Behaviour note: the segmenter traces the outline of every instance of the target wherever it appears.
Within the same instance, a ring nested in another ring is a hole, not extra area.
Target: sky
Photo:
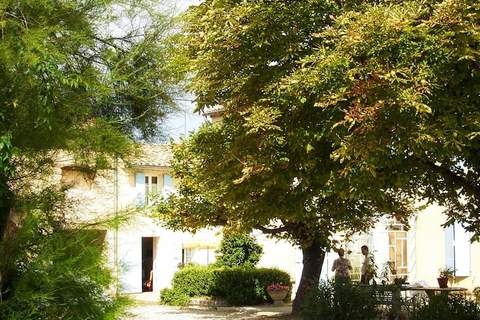
[[[172,138],[176,140],[182,136],[197,129],[205,120],[205,118],[197,113],[193,112],[195,105],[193,96],[183,96],[181,97],[177,97],[177,102],[179,110],[168,117],[167,118],[163,126],[163,130],[168,140]],[[169,2],[171,7],[174,11],[179,13],[187,9],[191,5],[199,4],[202,0],[170,0]]]

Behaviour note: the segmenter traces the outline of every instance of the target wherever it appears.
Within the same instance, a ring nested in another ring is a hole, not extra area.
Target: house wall
[[[439,269],[445,268],[446,262],[446,247],[445,230],[442,225],[447,221],[447,217],[442,213],[443,208],[437,205],[432,205],[420,212],[416,220],[416,234],[415,243],[416,247],[415,256],[416,261],[415,266],[415,276],[412,280],[413,282],[422,281],[431,286],[438,286],[437,280]],[[470,290],[480,286],[480,243],[475,242],[470,245],[470,276],[464,277],[458,277],[452,285],[468,288]]]
[[[263,247],[263,254],[258,264],[259,267],[277,268],[286,272],[289,274],[294,282],[293,288],[293,292],[296,292],[301,276],[302,266],[302,253],[299,248],[284,240],[279,240],[268,237],[260,232],[257,231],[252,234]]]
[[[111,229],[107,232],[107,255],[112,269],[118,271],[121,275],[120,279],[124,290],[128,292],[138,292],[141,288],[141,268],[141,237],[154,237],[154,292],[170,286],[172,278],[182,261],[182,248],[196,248],[195,262],[202,264],[215,261],[211,254],[221,240],[219,229],[203,230],[194,235],[188,233],[176,232],[163,228],[150,218],[129,212],[130,220],[119,228],[118,233]],[[101,172],[91,180],[73,170],[63,170],[60,165],[55,173],[58,180],[73,185],[68,194],[75,204],[70,214],[71,220],[89,222],[110,217],[114,214],[116,202],[120,212],[135,207],[137,193],[135,177],[137,171],[149,176],[158,176],[158,187],[163,186],[163,175],[168,173],[167,167],[129,169],[120,164],[118,170]],[[433,205],[427,208],[411,221],[411,228],[408,234],[408,256],[409,278],[410,283],[421,281],[436,287],[438,270],[446,265],[445,232],[442,226],[446,220],[441,207]],[[302,257],[301,250],[287,242],[269,238],[260,233],[255,233],[264,250],[264,254],[258,266],[265,267],[276,267],[289,273],[295,281],[295,290],[301,276],[302,266]],[[353,250],[350,255],[354,268],[358,269],[361,263],[360,246],[364,244],[369,245],[380,269],[388,260],[388,236],[385,220],[372,229],[358,236],[359,241],[355,242],[348,249]],[[456,279],[456,285],[472,289],[480,285],[480,243],[473,243],[471,247],[470,276]],[[331,266],[337,255],[331,252],[327,254],[321,278],[325,280],[332,277]],[[118,191],[114,186],[115,177],[118,177]],[[118,256],[115,256],[115,246],[118,246]]]

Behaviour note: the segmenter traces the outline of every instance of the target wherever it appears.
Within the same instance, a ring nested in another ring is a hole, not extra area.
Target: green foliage
[[[92,245],[92,239],[78,232],[70,231],[81,227],[65,224],[63,217],[68,211],[52,207],[51,200],[57,197],[56,206],[62,206],[62,192],[51,192],[45,181],[50,181],[55,163],[61,155],[73,156],[75,165],[89,173],[111,168],[115,159],[129,160],[136,150],[133,140],[155,138],[158,134],[159,124],[172,106],[174,72],[166,64],[167,52],[162,40],[170,26],[167,18],[157,14],[150,6],[150,1],[98,0],[81,1],[73,0],[5,0],[0,3],[0,100],[2,104],[0,111],[0,237],[1,241],[0,280],[0,291],[4,292],[2,307],[11,319],[111,319],[118,303],[104,295],[110,284],[109,273],[104,269],[100,250]],[[148,24],[128,23],[138,18],[139,13]]]
[[[277,269],[259,268],[260,269],[233,267],[235,268],[227,268],[216,271],[215,287],[213,291],[214,296],[223,297],[229,304],[236,305],[253,305],[268,302],[272,302],[266,291],[267,286],[274,283],[292,286],[289,274]]]
[[[371,287],[361,287],[345,281],[340,283],[321,283],[318,289],[313,291],[309,294],[302,307],[302,315],[305,320],[314,320],[318,319],[333,320],[345,320],[349,319],[364,320],[370,320],[374,319],[379,315],[376,306],[377,301]]]
[[[188,295],[184,293],[179,290],[167,288],[166,288],[162,290],[161,289],[160,295],[161,303],[166,305],[179,306],[186,306],[189,304],[191,297]]]
[[[15,241],[1,241],[0,252],[4,258],[0,263],[2,270],[11,270],[12,274],[5,274],[10,281],[0,306],[1,319],[17,320],[48,320],[61,319],[70,320],[83,319],[112,320],[117,318],[126,304],[127,300],[113,298],[106,293],[113,281],[110,272],[106,267],[105,257],[102,253],[105,231],[88,229],[77,226],[71,226],[65,223],[61,211],[43,211],[49,208],[64,209],[61,197],[53,192],[49,195],[43,192],[41,202],[32,203],[23,224],[17,234]]]
[[[209,266],[188,265],[176,272],[174,276],[172,281],[172,285],[173,289],[184,294],[191,297],[196,296],[206,296],[211,295],[211,291],[214,286],[215,280],[215,268]]]
[[[451,222],[456,219],[464,223],[468,230],[480,234],[479,187],[478,179],[479,171],[478,153],[480,149],[479,131],[480,49],[478,22],[480,18],[480,3],[475,0],[412,0],[408,1],[382,1],[339,12],[331,26],[313,35],[318,43],[318,50],[302,58],[296,70],[283,79],[276,91],[284,100],[306,97],[328,121],[324,126],[332,129],[330,136],[334,142],[333,158],[345,164],[345,175],[349,176],[354,186],[361,186],[363,181],[371,181],[364,173],[369,173],[389,188],[393,186],[413,195],[444,206]]]
[[[219,266],[234,267],[255,267],[261,258],[263,251],[262,246],[258,244],[255,238],[247,234],[225,234],[221,242],[219,250],[217,252],[217,263]]]
[[[276,283],[287,285],[291,285],[291,280],[289,275],[281,270],[264,268],[257,269],[253,268],[204,266],[186,266],[176,273],[172,282],[172,289],[167,289],[161,292],[162,303],[174,305],[186,305],[191,297],[211,297],[223,299],[232,305],[253,305],[271,301],[265,289],[269,284]]]
[[[315,71],[300,73],[311,66],[308,57],[323,54],[317,49],[324,45],[328,48],[335,45],[320,35],[330,30],[340,16],[354,10],[363,11],[370,1],[334,1],[316,0],[294,1],[275,0],[269,1],[224,1],[206,0],[186,13],[183,23],[183,36],[179,37],[179,61],[185,62],[191,81],[187,87],[196,96],[199,110],[222,106],[222,122],[206,124],[197,132],[173,148],[172,168],[180,191],[159,207],[160,216],[173,228],[191,230],[213,225],[219,225],[231,230],[245,232],[257,229],[275,237],[286,239],[299,246],[306,252],[316,251],[320,255],[331,247],[332,234],[348,234],[370,229],[381,215],[390,214],[403,221],[412,213],[411,196],[397,191],[395,185],[386,186],[385,181],[388,177],[382,174],[373,177],[369,171],[357,171],[354,180],[345,162],[333,157],[339,147],[337,134],[332,134],[336,119],[345,116],[345,112],[322,108],[316,101],[329,93],[320,86],[308,91],[308,81],[324,81],[334,86],[345,79],[342,67],[347,61],[331,58],[333,66],[317,77]],[[322,259],[304,259],[311,264],[317,261],[319,265],[310,265],[299,286],[300,298],[306,290],[318,284]],[[297,85],[301,75],[302,86]]]
[[[409,319],[414,320],[448,320],[452,319],[459,320],[480,320],[480,306],[475,302],[458,295],[449,295],[448,297],[441,295],[437,295],[427,301],[423,300],[417,301],[418,304],[414,310],[410,315]]]
[[[455,273],[455,269],[454,268],[446,267],[439,270],[439,278],[446,278],[450,280],[454,278]]]
[[[73,154],[78,165],[94,171],[111,167],[113,159],[119,157],[127,160],[134,151],[133,138],[154,138],[158,133],[159,123],[172,108],[173,81],[175,76],[165,63],[167,55],[162,39],[170,26],[168,20],[148,8],[148,1],[110,0],[75,1],[33,0],[22,1],[6,0],[0,4],[0,25],[1,31],[0,54],[0,97],[2,104],[0,115],[0,235],[2,236],[15,193],[22,191],[26,180],[40,179],[39,174],[51,169],[57,150]],[[123,25],[138,14],[149,15],[150,23],[126,30],[115,28],[115,34],[111,34],[112,25],[121,21]]]

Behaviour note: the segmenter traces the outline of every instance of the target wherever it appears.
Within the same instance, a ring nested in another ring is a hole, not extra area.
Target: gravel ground
[[[151,303],[147,304],[138,304],[130,308],[125,320],[199,320],[203,319],[222,320],[229,320],[272,319],[293,319],[287,315],[291,312],[291,306],[288,305],[279,307],[267,306],[251,307],[229,308],[207,309],[179,308],[160,305],[158,304]]]

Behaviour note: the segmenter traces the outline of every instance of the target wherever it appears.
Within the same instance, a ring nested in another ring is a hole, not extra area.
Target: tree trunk
[[[5,233],[10,217],[11,212],[13,195],[8,184],[8,179],[4,176],[0,174],[0,241],[4,239]]]
[[[305,298],[309,293],[313,289],[318,287],[321,272],[325,256],[325,249],[315,241],[313,244],[308,247],[302,248],[303,258],[303,268],[301,277],[299,285],[295,298],[293,302],[292,311],[293,314],[298,314],[300,311]]]
[[[10,248],[8,247],[9,235],[9,229],[10,223],[13,218],[14,214],[13,205],[13,194],[8,184],[8,180],[4,176],[0,176],[0,247],[1,245],[0,251],[2,254],[2,260],[0,263],[0,297],[2,292],[6,291],[10,278],[9,262],[10,256]]]

